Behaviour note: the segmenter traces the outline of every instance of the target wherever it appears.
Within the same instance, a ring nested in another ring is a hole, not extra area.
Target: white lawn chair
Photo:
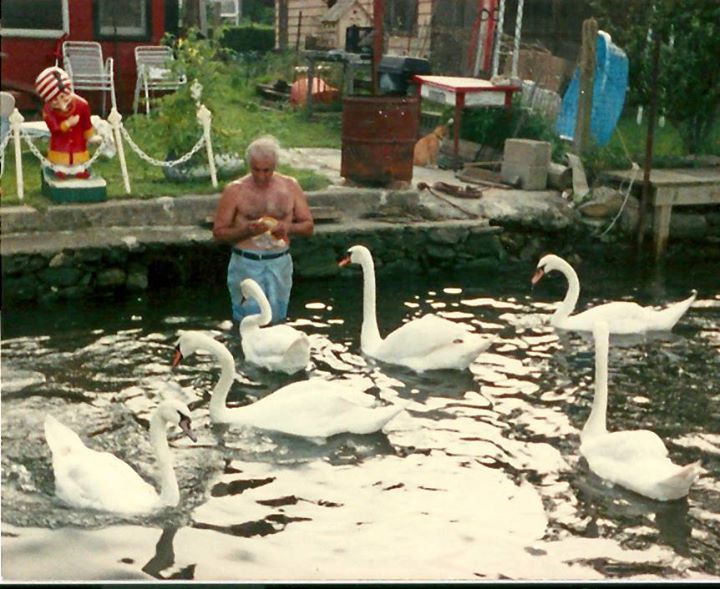
[[[171,64],[174,60],[171,48],[167,46],[136,46],[135,51],[135,58],[137,73],[133,107],[135,114],[138,110],[141,88],[144,92],[146,114],[149,115],[150,109],[150,91],[174,91],[181,85],[186,83],[185,75],[174,72]]]
[[[110,56],[104,61],[100,44],[96,42],[76,41],[64,41],[63,46],[63,60],[64,68],[72,79],[74,90],[80,90],[101,91],[103,96],[102,115],[106,114],[106,92],[110,93],[112,107],[117,107],[114,81],[114,73],[113,60]]]
[[[221,19],[231,21],[236,27],[239,23],[240,17],[240,0],[221,0],[220,5],[221,5],[220,14]]]

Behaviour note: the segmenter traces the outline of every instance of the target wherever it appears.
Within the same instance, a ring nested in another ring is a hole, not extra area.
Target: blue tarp
[[[591,135],[599,146],[603,146],[608,143],[622,112],[628,83],[628,59],[624,51],[611,42],[610,35],[603,31],[598,31],[596,54],[596,66],[593,89],[593,98],[590,128]],[[556,129],[561,136],[570,140],[574,139],[580,88],[580,72],[577,68],[563,98],[556,125]]]

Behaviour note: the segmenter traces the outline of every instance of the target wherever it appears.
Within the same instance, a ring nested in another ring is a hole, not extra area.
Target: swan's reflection
[[[175,579],[194,579],[196,563],[186,565],[174,571],[164,574],[162,573],[175,564],[175,555],[173,545],[174,538],[179,528],[178,526],[168,526],[164,528],[155,548],[155,555],[142,567],[142,571],[158,579],[166,580]]]

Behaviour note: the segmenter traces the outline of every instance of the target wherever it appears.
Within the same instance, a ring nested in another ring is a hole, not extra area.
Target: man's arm
[[[249,237],[263,233],[267,229],[265,225],[256,221],[250,221],[242,218],[241,215],[236,214],[237,191],[239,187],[228,184],[224,190],[217,207],[214,219],[213,232],[213,236],[216,241],[237,243]]]

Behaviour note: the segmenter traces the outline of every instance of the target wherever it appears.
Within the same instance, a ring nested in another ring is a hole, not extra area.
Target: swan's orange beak
[[[538,268],[533,275],[531,281],[531,283],[533,286],[542,279],[545,273],[544,269],[540,268]]]
[[[352,255],[348,254],[344,256],[338,261],[338,267],[343,267],[351,263],[351,256]]]
[[[175,349],[175,354],[173,359],[172,362],[172,369],[176,368],[183,359],[183,356],[178,345]]]

